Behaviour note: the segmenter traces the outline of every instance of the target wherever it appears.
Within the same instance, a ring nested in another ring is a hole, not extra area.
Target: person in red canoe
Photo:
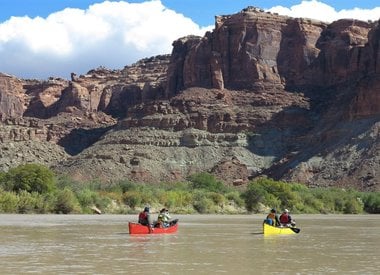
[[[143,225],[149,226],[150,229],[152,229],[152,222],[150,214],[150,209],[149,207],[145,207],[143,211],[139,213],[138,219],[138,223],[142,224]]]
[[[162,209],[161,209],[159,214],[158,217],[156,227],[161,227],[159,228],[165,227],[169,227],[170,225],[170,220],[171,218],[169,214],[169,210],[165,208],[164,208]]]

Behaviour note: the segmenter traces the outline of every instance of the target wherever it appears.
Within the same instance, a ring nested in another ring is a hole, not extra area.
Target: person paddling
[[[280,221],[281,225],[289,227],[291,226],[295,226],[295,221],[293,221],[288,209],[284,209],[283,213],[281,214],[279,220],[280,218]]]
[[[162,210],[161,208],[159,215],[158,214],[157,226],[162,228],[163,227],[169,227],[170,225],[170,220],[171,218],[169,214],[169,210],[165,208],[163,208]]]
[[[270,213],[269,213],[264,221],[266,223],[273,226],[280,226],[280,222],[277,214],[276,213],[276,209],[272,208],[274,209],[271,209]]]
[[[139,213],[138,219],[138,223],[148,226],[149,230],[149,232],[153,231],[152,223],[150,215],[150,209],[149,207],[145,207],[143,211]]]

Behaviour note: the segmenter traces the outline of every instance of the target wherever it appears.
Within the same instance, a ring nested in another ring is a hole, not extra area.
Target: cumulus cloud
[[[22,78],[37,78],[44,79],[51,76],[68,78],[71,72],[82,74],[91,69],[103,66],[113,69],[118,69],[135,62],[139,59],[155,55],[171,53],[172,47],[172,42],[180,37],[191,34],[202,35],[212,27],[201,28],[190,19],[172,10],[165,8],[160,1],[152,1],[140,3],[116,2],[105,2],[92,5],[86,10],[68,8],[58,12],[50,14],[47,18],[12,17],[8,20],[0,24],[0,72],[12,74]]]
[[[131,64],[142,58],[170,53],[172,49],[172,42],[180,37],[191,34],[203,36],[207,30],[211,30],[213,26],[202,28],[191,20],[183,15],[165,7],[160,0],[147,1],[142,3],[114,2],[107,1],[89,6],[86,10],[68,8],[51,14],[47,18],[12,17],[8,20],[0,24],[0,72],[9,73],[21,78],[36,78],[45,79],[51,76],[69,78],[71,72],[83,74],[92,69],[102,66],[112,69],[119,69]],[[334,8],[316,0],[302,2],[289,8],[280,6],[272,7],[269,11],[294,17],[302,17],[313,18],[328,22],[343,18],[354,18],[364,20],[379,20],[380,7],[371,10],[359,9],[336,11]]]
[[[326,22],[332,22],[336,20],[345,18],[362,20],[364,21],[371,20],[375,21],[380,19],[380,6],[373,9],[366,9],[356,8],[349,10],[343,10],[337,11],[332,7],[322,2],[315,0],[310,1],[303,1],[299,4],[293,6],[289,8],[281,6],[276,6],[268,9],[268,11],[282,15],[299,18],[299,17],[315,19]]]

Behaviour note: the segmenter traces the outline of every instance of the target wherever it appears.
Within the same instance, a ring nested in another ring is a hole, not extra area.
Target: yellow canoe
[[[263,234],[266,235],[289,235],[296,234],[300,232],[300,229],[295,227],[277,227],[264,223],[263,224]]]

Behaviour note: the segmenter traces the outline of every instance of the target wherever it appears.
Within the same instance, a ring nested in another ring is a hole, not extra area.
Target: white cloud
[[[371,20],[375,21],[380,19],[380,7],[372,9],[367,9],[355,8],[351,10],[343,10],[337,11],[332,7],[322,2],[315,0],[309,1],[303,1],[299,4],[293,6],[289,8],[281,6],[276,6],[267,10],[271,12],[298,18],[301,17],[306,18],[310,18],[315,19],[326,22],[332,22],[336,20],[345,18],[362,20],[364,21]]]
[[[0,24],[0,72],[12,74],[22,78],[39,78],[44,79],[50,76],[57,76],[68,78],[71,72],[75,72],[79,74],[85,73],[89,70],[101,66],[113,69],[121,68],[142,58],[160,54],[170,53],[172,49],[172,42],[178,38],[189,34],[202,35],[211,28],[201,28],[188,18],[164,7],[160,1],[151,1],[142,3],[114,2],[106,2],[92,5],[86,10],[68,8],[58,12],[50,14],[47,18],[12,17],[8,20]]]
[[[172,42],[180,37],[191,34],[203,36],[205,32],[214,27],[201,28],[189,18],[164,7],[160,0],[148,1],[143,3],[113,2],[107,1],[89,6],[86,10],[68,8],[52,14],[45,18],[13,17],[0,24],[0,72],[9,73],[21,78],[38,78],[45,79],[51,76],[68,78],[71,72],[82,74],[94,68],[104,66],[113,69],[118,69],[144,58],[160,54],[170,53],[172,49]],[[380,7],[372,10],[357,9],[337,11],[333,8],[319,1],[303,1],[298,5],[288,8],[279,6],[271,8],[270,11],[289,16],[315,18],[323,21],[330,22],[340,18],[355,18],[363,20],[379,20]]]

